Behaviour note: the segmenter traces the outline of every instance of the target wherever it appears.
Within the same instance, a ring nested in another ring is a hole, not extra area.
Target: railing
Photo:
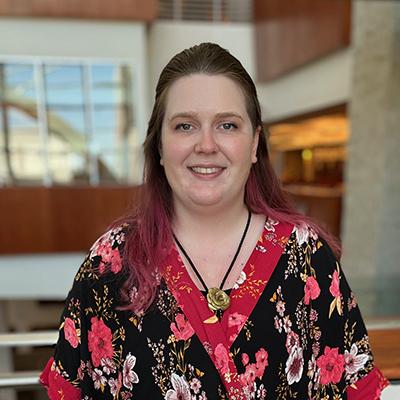
[[[42,332],[26,333],[10,333],[0,334],[0,348],[24,347],[29,346],[29,347],[40,346],[50,346],[56,343],[58,334],[58,331],[40,331]],[[13,371],[11,372],[0,372],[0,389],[9,388],[16,388],[36,386],[39,384],[39,379],[40,371]]]
[[[159,0],[159,19],[176,20],[193,20],[202,21],[225,22],[251,22],[253,18],[252,0]]]

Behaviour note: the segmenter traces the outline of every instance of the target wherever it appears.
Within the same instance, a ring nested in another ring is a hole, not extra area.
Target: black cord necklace
[[[207,293],[207,298],[208,306],[210,310],[217,314],[218,318],[230,305],[230,298],[228,294],[222,289],[230,273],[239,254],[248,231],[251,219],[251,212],[249,211],[246,225],[242,236],[235,254],[231,262],[219,287],[208,288],[193,262],[175,235],[175,233],[173,236],[179,248],[189,263],[191,267]]]

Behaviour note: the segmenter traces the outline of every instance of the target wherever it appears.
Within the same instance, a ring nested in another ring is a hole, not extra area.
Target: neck
[[[243,203],[221,209],[201,209],[197,210],[189,209],[183,206],[175,205],[175,213],[173,221],[173,230],[178,236],[189,235],[194,237],[211,238],[216,236],[220,238],[220,235],[225,233],[230,230],[243,225],[247,219],[248,213],[247,206]]]

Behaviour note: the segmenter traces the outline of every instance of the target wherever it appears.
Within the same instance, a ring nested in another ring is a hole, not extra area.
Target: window
[[[26,62],[12,63],[2,62],[0,66],[0,121],[1,125],[0,146],[0,184],[77,184],[88,183],[95,185],[106,183],[130,183],[133,166],[138,164],[132,147],[136,144],[133,97],[133,67],[122,63],[78,63],[42,62],[30,63]]]

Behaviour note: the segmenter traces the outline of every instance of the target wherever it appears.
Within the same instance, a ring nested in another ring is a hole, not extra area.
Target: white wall
[[[336,52],[328,56],[317,61],[295,70],[269,83],[263,84],[257,84],[258,93],[263,112],[264,119],[269,120],[275,120],[315,110],[349,101],[352,63],[352,48],[347,48]]]
[[[214,42],[229,50],[233,55],[239,59],[252,77],[255,77],[254,27],[251,23],[239,23],[229,24],[206,22],[165,21],[152,23],[149,33],[150,86],[151,94],[151,102],[154,96],[154,91],[160,72],[172,56],[184,49],[203,42]]]

